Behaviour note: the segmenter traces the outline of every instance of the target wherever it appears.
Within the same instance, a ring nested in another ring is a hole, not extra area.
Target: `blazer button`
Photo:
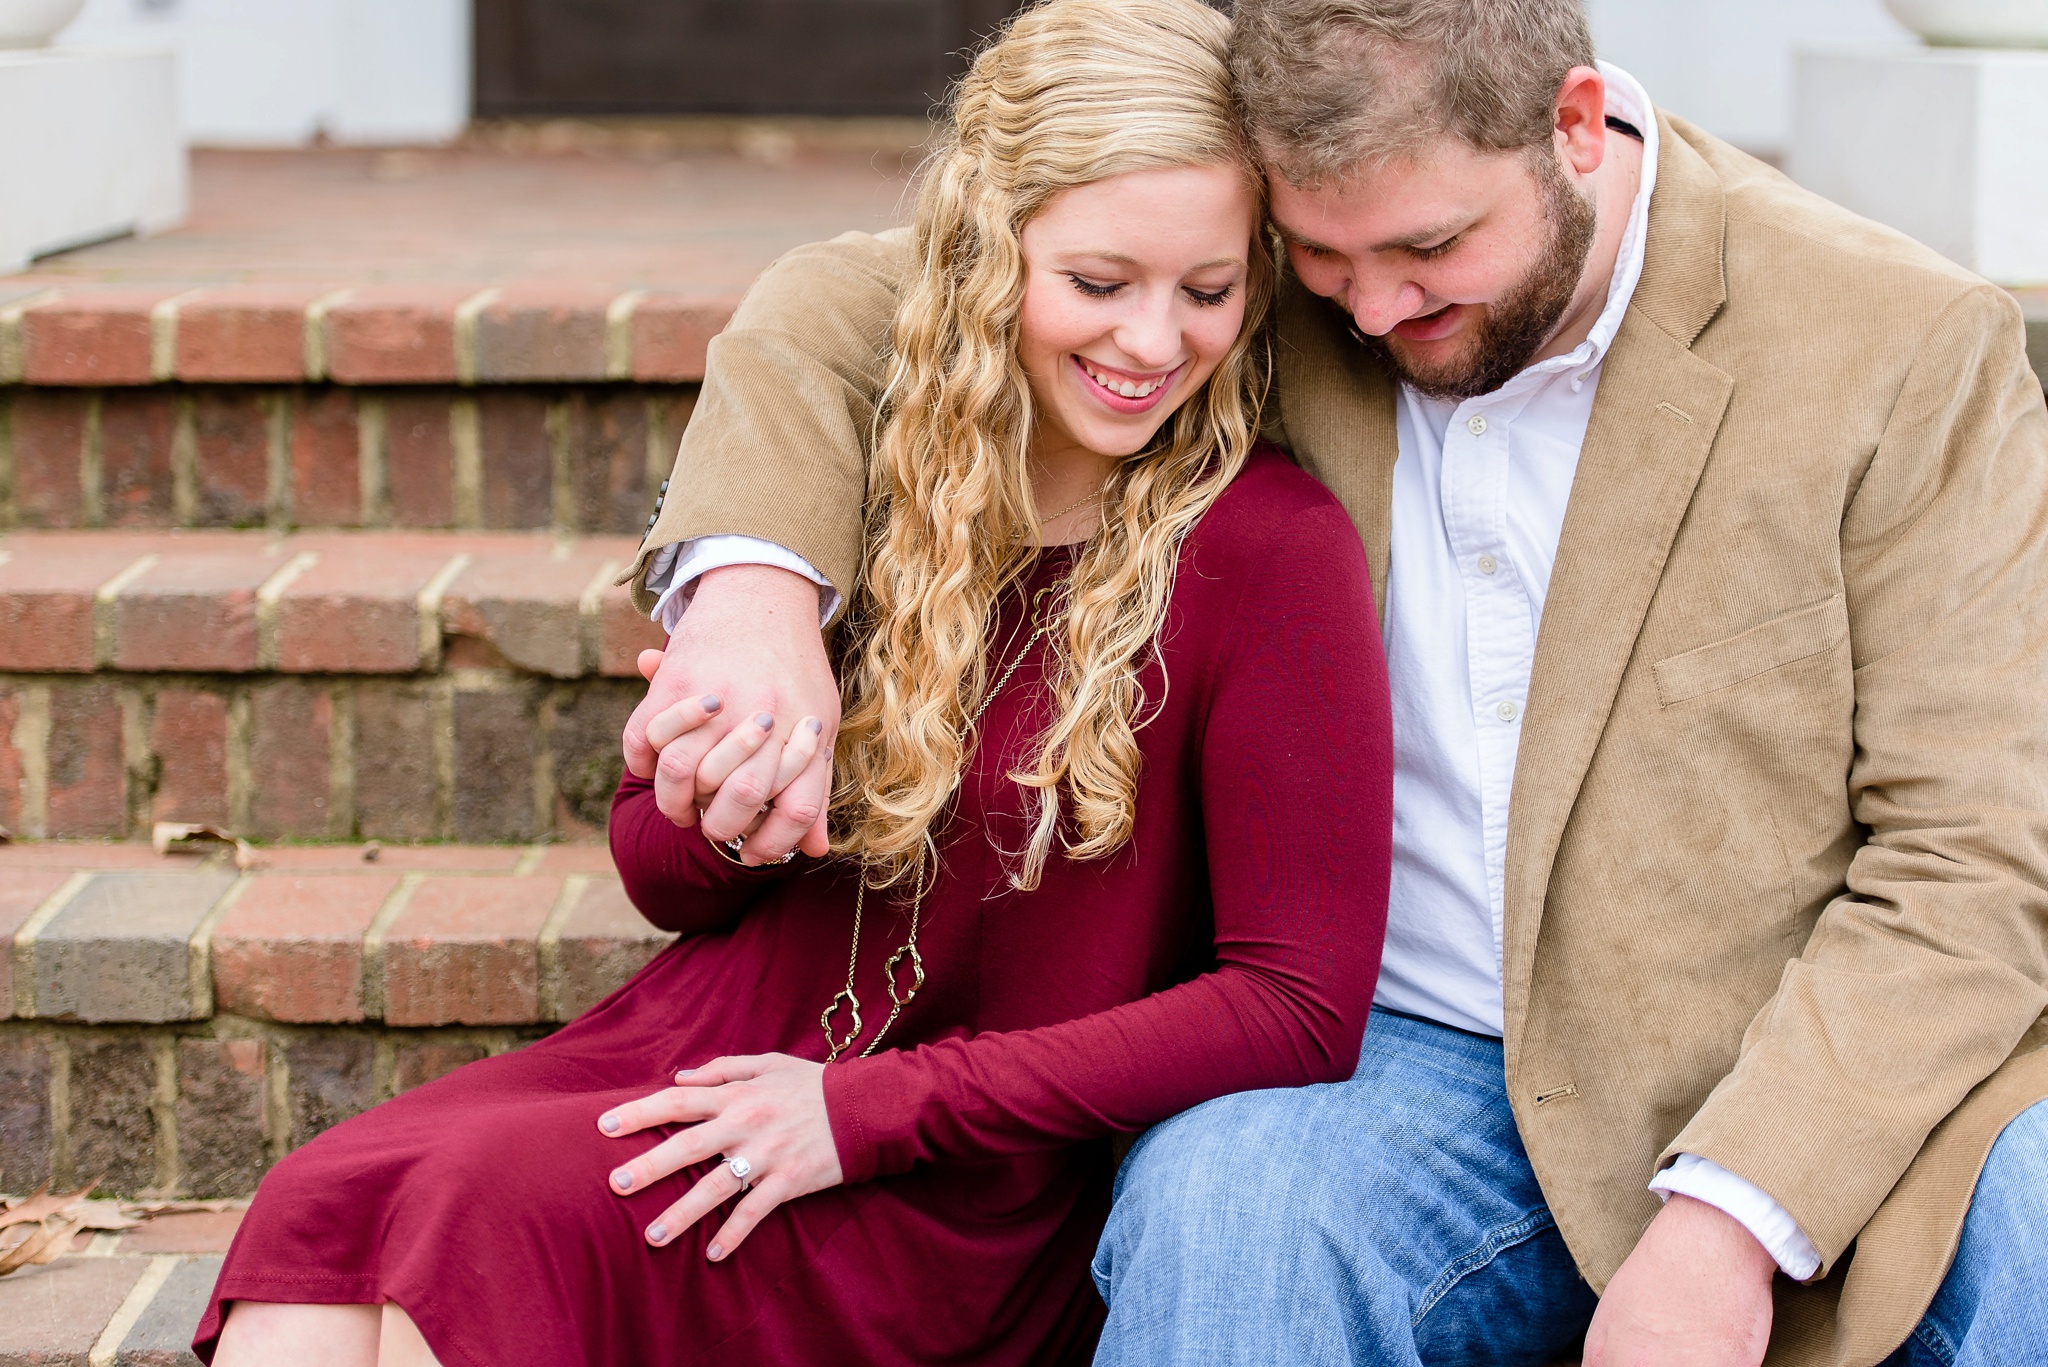
[[[664,478],[659,487],[658,494],[665,495],[666,491],[670,486],[670,481]]]

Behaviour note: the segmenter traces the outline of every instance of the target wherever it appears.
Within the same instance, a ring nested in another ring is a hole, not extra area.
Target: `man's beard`
[[[1356,333],[1365,346],[1409,386],[1432,398],[1461,400],[1496,391],[1526,367],[1554,331],[1578,288],[1598,225],[1594,205],[1569,182],[1556,164],[1545,155],[1533,166],[1552,233],[1544,251],[1530,271],[1503,297],[1484,308],[1476,327],[1476,335],[1458,358],[1422,370],[1401,358],[1385,338]]]

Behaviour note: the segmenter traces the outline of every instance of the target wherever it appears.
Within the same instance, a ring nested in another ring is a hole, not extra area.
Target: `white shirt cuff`
[[[794,572],[820,586],[820,627],[836,613],[843,599],[837,588],[802,556],[776,543],[744,535],[718,534],[688,539],[659,548],[651,561],[646,580],[648,588],[659,596],[650,617],[672,635],[694,596],[696,581],[707,572],[734,565],[766,565]]]
[[[1792,1217],[1778,1202],[1756,1185],[1708,1159],[1685,1153],[1653,1178],[1648,1189],[1667,1199],[1672,1194],[1682,1194],[1715,1207],[1742,1224],[1769,1252],[1785,1275],[1799,1282],[1811,1278],[1821,1265],[1818,1250]]]

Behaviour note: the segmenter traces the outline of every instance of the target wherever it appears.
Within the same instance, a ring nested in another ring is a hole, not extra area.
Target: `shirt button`
[[[1498,566],[1497,560],[1491,554],[1483,554],[1478,557],[1477,566],[1482,574],[1490,576],[1496,573]]]
[[[1475,414],[1468,419],[1466,425],[1469,432],[1475,436],[1483,435],[1488,429],[1488,423],[1484,416]]]
[[[1503,722],[1512,722],[1518,714],[1517,705],[1511,701],[1503,701],[1497,706],[1496,712]]]

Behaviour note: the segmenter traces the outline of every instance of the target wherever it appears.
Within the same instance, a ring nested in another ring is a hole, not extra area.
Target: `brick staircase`
[[[0,1194],[101,1178],[101,1194],[160,1202],[247,1198],[270,1163],[330,1125],[459,1065],[536,1039],[613,989],[666,942],[626,904],[602,841],[623,721],[641,692],[635,655],[660,637],[612,582],[631,561],[696,396],[707,344],[756,270],[788,247],[849,227],[885,227],[900,207],[904,148],[811,147],[793,135],[759,157],[719,145],[615,142],[591,149],[196,155],[192,224],[163,238],[90,247],[0,280]],[[0,1279],[0,1363],[132,1360],[108,1335],[125,1301],[179,1296],[189,1274],[146,1261],[219,1251],[142,1243],[95,1270],[81,1254]],[[249,857],[160,854],[147,841],[157,822],[209,824],[253,843]],[[85,1349],[16,1333],[43,1296],[99,1308],[66,1321]]]

